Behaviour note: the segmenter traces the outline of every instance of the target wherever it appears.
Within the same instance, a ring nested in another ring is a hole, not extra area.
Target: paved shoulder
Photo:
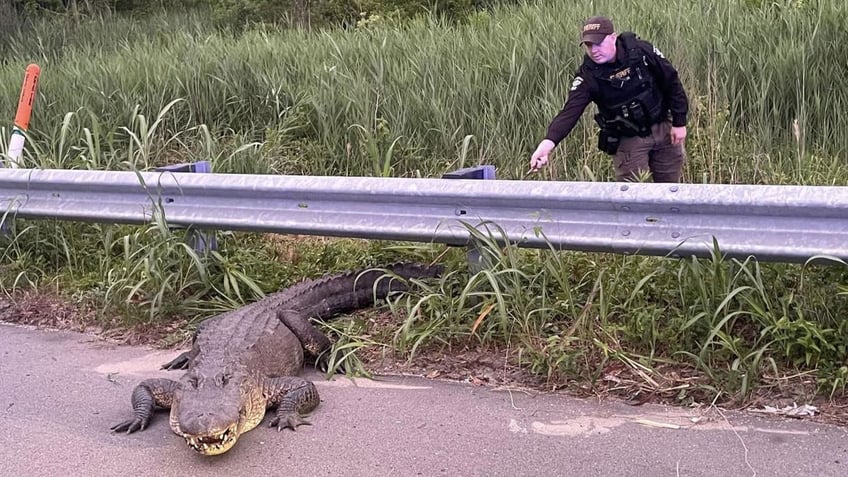
[[[5,475],[62,475],[73,472],[88,475],[199,475],[211,472],[247,475],[661,475],[801,475],[834,476],[848,475],[848,431],[840,427],[719,412],[702,415],[697,411],[657,406],[630,407],[615,403],[598,403],[553,394],[532,395],[415,378],[346,379],[327,381],[316,375],[308,375],[318,386],[323,401],[310,418],[314,425],[280,433],[262,426],[244,435],[233,450],[219,457],[203,457],[191,451],[168,427],[166,413],[159,413],[146,431],[130,435],[109,433],[109,427],[129,416],[132,386],[145,377],[180,375],[157,370],[159,365],[178,354],[107,343],[89,335],[50,331],[0,324],[0,455]]]

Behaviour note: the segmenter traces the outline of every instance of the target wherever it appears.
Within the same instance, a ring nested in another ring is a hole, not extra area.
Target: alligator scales
[[[314,357],[324,356],[330,345],[329,339],[309,322],[309,318],[325,318],[371,305],[391,292],[407,288],[404,279],[433,277],[440,273],[440,268],[416,264],[396,264],[386,268],[340,274],[302,282],[242,308],[205,320],[198,328],[192,348],[162,367],[166,369],[186,369],[186,373],[178,380],[164,379],[146,379],[136,386],[131,397],[134,417],[112,427],[113,431],[132,433],[146,428],[156,407],[170,408],[170,428],[184,438],[189,447],[204,455],[220,455],[232,448],[239,436],[257,426],[263,419],[267,409],[276,409],[269,425],[280,430],[309,423],[302,417],[317,407],[320,399],[313,383],[297,376],[303,365],[305,352]]]

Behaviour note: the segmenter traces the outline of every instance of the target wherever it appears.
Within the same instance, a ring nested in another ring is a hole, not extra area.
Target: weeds
[[[474,246],[488,268],[453,272],[394,303],[392,308],[406,317],[394,333],[393,347],[411,358],[428,343],[450,344],[474,335],[483,343],[511,343],[521,348],[520,361],[553,385],[573,381],[598,385],[625,370],[641,388],[656,393],[670,393],[686,400],[692,395],[744,402],[756,388],[791,370],[817,370],[820,391],[830,394],[845,391],[844,359],[848,358],[844,320],[837,331],[820,318],[811,321],[807,316],[809,304],[822,297],[809,295],[790,279],[778,296],[769,286],[781,272],[802,273],[805,281],[823,279],[797,266],[777,265],[773,271],[752,260],[725,260],[717,244],[710,258],[676,260],[648,257],[605,257],[569,252],[523,250],[505,244],[495,227],[484,233],[469,226],[475,236]],[[668,368],[699,370],[707,380],[685,386],[662,374]],[[830,309],[845,309],[844,298],[831,294]],[[848,268],[834,271],[844,279]],[[830,283],[828,289],[842,288],[837,284]],[[666,291],[677,289],[677,296]]]

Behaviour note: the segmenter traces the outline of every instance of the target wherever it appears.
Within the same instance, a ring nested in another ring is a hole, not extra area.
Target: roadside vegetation
[[[843,0],[765,1],[656,0],[652,2],[590,1],[491,2],[450,15],[363,11],[351,21],[314,26],[301,22],[251,23],[250,15],[222,23],[222,9],[199,5],[170,10],[76,12],[33,17],[0,43],[0,134],[8,139],[25,65],[35,62],[43,68],[23,165],[36,168],[146,170],[167,164],[209,160],[215,172],[236,173],[432,177],[475,164],[494,164],[503,179],[612,181],[610,159],[596,150],[594,126],[588,113],[539,177],[525,178],[529,154],[562,104],[581,55],[576,39],[579,20],[598,12],[612,13],[620,30],[633,30],[656,45],[678,66],[691,101],[686,182],[848,186],[848,89],[837,87],[848,74],[848,46],[843,40],[848,10]],[[398,322],[376,330],[368,319],[331,323],[338,338],[332,361],[352,373],[358,369],[355,352],[379,347],[410,359],[423,350],[476,346],[502,349],[506,359],[539,375],[551,387],[568,386],[590,392],[654,395],[677,401],[748,403],[752,397],[792,389],[794,400],[845,399],[848,365],[848,265],[834,257],[815,264],[776,264],[723,258],[718,243],[711,259],[669,259],[499,247],[497,226],[483,234],[469,227],[488,266],[480,272],[467,268],[465,251],[437,246],[217,232],[219,250],[204,254],[190,245],[185,231],[170,228],[165,217],[146,227],[3,219],[7,232],[0,237],[0,280],[11,301],[24,291],[52,292],[91,310],[101,327],[191,324],[308,277],[334,271],[412,259],[447,263],[449,273],[389,302]],[[261,9],[264,2],[243,2]]]

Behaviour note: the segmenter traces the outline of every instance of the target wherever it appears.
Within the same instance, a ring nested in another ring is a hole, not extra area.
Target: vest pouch
[[[643,126],[650,125],[650,120],[649,116],[646,112],[643,104],[639,101],[634,100],[627,104],[626,106],[629,118],[633,123],[639,126]]]
[[[620,138],[611,134],[608,130],[601,129],[599,133],[598,140],[598,149],[603,152],[609,155],[615,155],[619,147],[620,143]]]
[[[635,135],[642,137],[646,137],[651,134],[651,127],[654,122],[649,112],[641,101],[637,100],[634,100],[626,105],[627,115],[629,120],[635,127]]]

